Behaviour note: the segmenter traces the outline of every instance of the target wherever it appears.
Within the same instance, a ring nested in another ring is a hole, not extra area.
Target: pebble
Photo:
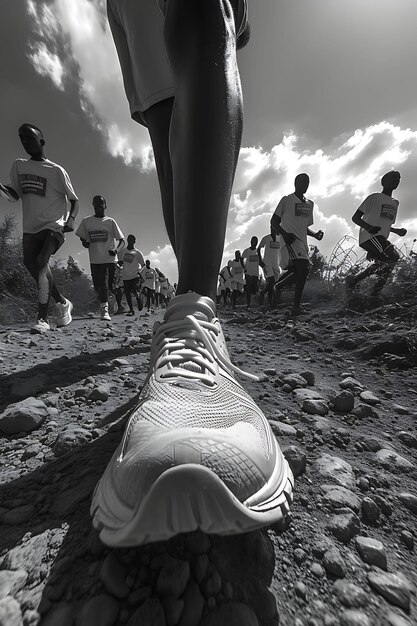
[[[126,583],[126,572],[124,564],[119,560],[114,552],[110,552],[104,560],[100,570],[100,579],[104,586],[107,592],[116,597],[122,599],[127,598],[129,594],[129,588]]]
[[[297,430],[292,426],[283,422],[271,419],[270,418],[269,422],[271,426],[273,433],[278,436],[285,436],[296,437]]]
[[[148,598],[132,615],[127,623],[127,626],[166,626],[165,614],[162,606],[158,598]]]
[[[295,373],[291,374],[289,374],[285,375],[282,379],[284,383],[285,384],[290,385],[292,389],[302,388],[307,387],[307,381],[304,377],[299,374]]]
[[[325,569],[318,563],[313,562],[310,567],[310,572],[315,576],[319,578],[321,578],[325,576]]]
[[[100,401],[104,402],[108,400],[109,396],[109,391],[107,387],[103,386],[99,386],[91,390],[91,392],[87,395],[88,399],[94,401]]]
[[[381,541],[369,537],[357,536],[355,539],[356,547],[361,558],[364,562],[378,567],[384,570],[387,570],[387,558],[385,549]]]
[[[282,447],[282,452],[284,456],[288,462],[291,469],[294,475],[294,477],[298,477],[299,475],[303,474],[306,468],[307,458],[305,453],[301,449],[296,446],[290,446],[286,447]]]
[[[333,397],[331,401],[335,410],[335,411],[343,413],[349,413],[354,407],[354,394],[347,390],[344,390],[338,394]]]
[[[340,486],[328,485],[322,485],[321,487],[325,492],[323,499],[325,503],[329,505],[333,509],[345,508],[346,507],[351,509],[356,513],[360,512],[361,504],[359,498],[350,490]]]
[[[411,626],[410,621],[402,615],[391,610],[384,614],[384,622],[383,626]]]
[[[399,499],[406,508],[412,513],[416,515],[417,515],[417,496],[413,494],[405,492],[403,492],[398,495]]]
[[[325,552],[323,559],[323,565],[326,571],[331,574],[339,578],[344,578],[346,574],[346,569],[344,561],[340,552],[335,546]]]
[[[351,511],[347,511],[333,516],[330,520],[328,526],[330,530],[338,540],[344,543],[348,543],[357,533],[360,527],[360,523],[356,514]]]
[[[397,434],[398,440],[399,438],[401,442],[408,447],[413,448],[417,448],[417,437],[410,433],[405,431],[402,431]]]
[[[368,599],[369,593],[367,592],[361,587],[353,583],[340,579],[335,582],[333,586],[333,590],[343,605],[349,608],[358,608],[366,606],[368,603]]]
[[[116,624],[119,613],[119,605],[115,599],[105,594],[100,594],[90,599],[82,608],[76,619],[76,626],[112,626]]]
[[[200,624],[204,607],[204,599],[197,584],[193,583],[190,583],[187,588],[183,596],[184,603],[184,607],[182,612],[180,621],[178,623],[179,626],[193,626],[197,624]]]
[[[163,599],[163,606],[165,614],[167,626],[175,626],[179,621],[184,608],[184,600],[175,598],[168,596]]]
[[[307,596],[307,590],[306,586],[303,582],[299,581],[296,581],[294,585],[294,591],[297,596],[305,600]]]
[[[379,404],[381,402],[379,398],[372,392],[371,391],[365,390],[359,396],[362,401],[368,404],[373,405]]]
[[[43,563],[47,560],[49,539],[53,533],[50,530],[43,533],[32,537],[16,546],[6,553],[0,566],[2,569],[15,570],[25,570],[28,574],[28,582],[30,583],[37,579]]]
[[[340,626],[372,626],[372,623],[366,614],[356,609],[349,609],[340,614]]]
[[[368,573],[368,581],[370,585],[374,590],[385,598],[389,602],[403,609],[408,613],[410,609],[410,585],[406,578],[400,575],[378,571],[372,571]]]
[[[413,534],[409,531],[405,530],[401,530],[400,537],[405,546],[411,550],[414,548],[414,539]]]
[[[344,378],[343,379],[339,384],[340,388],[344,390],[348,389],[351,390],[363,390],[363,386],[359,381],[354,378],[350,376]]]
[[[157,591],[159,596],[171,596],[178,598],[182,595],[185,590],[190,577],[190,565],[187,561],[171,558],[169,562],[163,566],[158,576],[156,586]]]
[[[328,404],[325,400],[319,399],[314,400],[312,399],[307,399],[303,401],[302,408],[306,413],[314,415],[319,415],[323,416],[327,414],[329,410]]]
[[[75,448],[90,442],[90,432],[86,429],[80,426],[74,424],[66,427],[59,434],[52,448],[54,456],[58,457],[69,452]]]
[[[380,418],[379,413],[371,405],[365,404],[359,404],[353,409],[352,414],[356,417],[363,420],[368,419],[374,419],[379,420]]]
[[[362,511],[363,515],[369,522],[374,523],[379,519],[380,515],[380,510],[378,506],[373,499],[369,497],[365,497],[362,501],[361,505],[362,507]]]

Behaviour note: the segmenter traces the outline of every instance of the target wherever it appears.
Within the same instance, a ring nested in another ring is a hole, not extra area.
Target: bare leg
[[[294,304],[294,308],[300,308],[301,300],[305,285],[308,275],[310,266],[308,259],[297,259],[294,264],[295,270],[295,285]]]
[[[24,247],[23,251],[24,259],[24,264],[36,282],[38,289],[38,319],[42,319],[47,320],[50,296],[52,296],[56,302],[63,303],[66,301],[59,292],[55,284],[49,264],[50,257],[55,253],[55,244],[50,238],[40,246],[37,245],[38,242],[31,240],[24,242]]]
[[[165,20],[165,42],[177,89],[170,128],[170,151],[173,174],[175,241],[179,272],[178,295],[191,290],[215,299],[217,278],[223,251],[226,223],[231,192],[240,145],[242,126],[242,98],[236,55],[234,16],[229,0],[167,0]]]

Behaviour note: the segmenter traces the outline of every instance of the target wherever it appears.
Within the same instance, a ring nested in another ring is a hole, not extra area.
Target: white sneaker
[[[57,327],[62,327],[67,325],[71,323],[72,319],[72,314],[73,306],[72,302],[65,298],[65,303],[56,303],[57,311]]]
[[[288,512],[292,498],[293,476],[263,413],[235,379],[234,372],[241,371],[230,362],[219,320],[214,317],[214,303],[208,298],[190,293],[173,298],[166,310],[163,323],[155,323],[149,373],[139,399],[138,406],[129,419],[124,436],[95,490],[91,507],[93,522],[105,544],[118,547],[138,545],[167,539],[176,534],[201,529],[205,532],[225,535],[244,532],[277,522]]]
[[[110,315],[109,314],[109,306],[107,302],[105,303],[103,303],[100,305],[101,317],[102,320],[110,321],[111,319]]]
[[[50,326],[48,322],[42,319],[39,319],[36,324],[32,327],[31,331],[32,333],[41,334],[50,330]]]

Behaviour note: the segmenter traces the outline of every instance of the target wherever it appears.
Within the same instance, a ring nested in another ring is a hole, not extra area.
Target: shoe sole
[[[165,471],[155,482],[150,491],[134,511],[119,500],[112,485],[104,476],[96,486],[90,510],[94,527],[99,531],[101,540],[110,547],[131,547],[159,541],[165,541],[178,534],[200,530],[209,534],[229,535],[243,533],[279,522],[289,511],[293,498],[294,478],[286,459],[278,455],[283,465],[279,481],[272,496],[254,506],[247,506],[238,500],[216,474],[204,466],[193,464],[178,466]]]
[[[68,325],[72,322],[72,316],[71,314],[73,309],[73,305],[70,301],[70,305],[68,309],[68,317],[69,317],[68,321],[65,321],[65,323],[60,323],[59,325],[57,322],[57,327],[64,327]]]

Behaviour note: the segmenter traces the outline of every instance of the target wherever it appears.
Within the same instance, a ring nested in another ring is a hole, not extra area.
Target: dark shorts
[[[248,293],[255,294],[257,290],[258,286],[258,280],[259,280],[258,276],[252,276],[247,274],[245,278],[246,278],[246,290]]]
[[[130,293],[132,292],[135,293],[138,291],[138,278],[132,278],[134,279],[124,280],[123,283],[125,292]]]
[[[388,241],[383,235],[377,235],[362,243],[360,247],[367,251],[367,259],[382,262],[380,263],[394,264],[399,260],[400,254],[393,244]]]
[[[49,229],[45,229],[36,233],[23,233],[23,247],[26,252],[30,250],[37,256],[48,241],[52,242],[53,246],[53,250],[52,254],[56,253],[58,249],[62,246],[65,240],[63,233]]]
[[[116,263],[104,263],[102,264],[91,264],[91,273],[94,289],[99,290],[105,288],[112,290],[114,279],[114,275],[115,271]]]

